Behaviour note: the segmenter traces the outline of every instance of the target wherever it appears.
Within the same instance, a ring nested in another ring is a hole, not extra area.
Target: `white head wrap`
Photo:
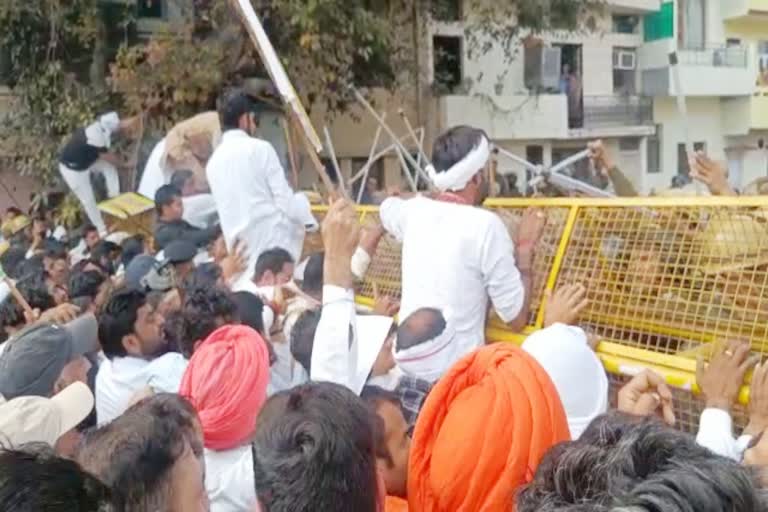
[[[446,314],[443,312],[446,322],[446,326],[442,333],[433,339],[404,350],[396,351],[395,360],[405,375],[415,377],[432,382],[436,381],[457,361],[456,352],[457,346],[455,342],[456,333]]]
[[[95,147],[104,148],[110,148],[111,144],[111,137],[119,128],[120,121],[118,116],[115,112],[111,112],[102,116],[95,122],[85,128],[85,133],[88,144]]]
[[[99,118],[99,123],[110,135],[118,131],[120,127],[120,120],[118,114],[115,112],[110,112],[103,115]]]
[[[474,148],[461,160],[446,171],[438,173],[432,165],[427,167],[427,172],[434,185],[442,192],[449,191],[458,191],[464,189],[471,180],[479,171],[485,167],[489,160],[491,155],[490,144],[487,138],[483,136],[478,145]]]
[[[592,420],[608,410],[608,380],[603,366],[594,351],[589,347],[586,335],[582,329],[562,324],[556,324],[533,334],[526,339],[522,346],[524,350],[537,360],[549,375],[559,394],[566,413],[572,439],[577,440]]]

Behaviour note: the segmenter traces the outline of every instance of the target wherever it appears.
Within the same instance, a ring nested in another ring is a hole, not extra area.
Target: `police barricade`
[[[597,351],[610,376],[613,402],[621,384],[646,367],[661,373],[674,390],[678,428],[694,433],[703,404],[697,395],[696,378],[697,358],[709,359],[719,343],[733,339],[749,340],[753,352],[764,355],[768,349],[768,197],[751,197],[707,197],[592,199],[583,198],[489,199],[484,206],[499,214],[513,237],[524,209],[533,206],[544,209],[548,216],[547,228],[538,246],[534,271],[533,296],[528,325],[523,334],[511,332],[491,314],[486,338],[493,341],[522,343],[526,335],[542,327],[544,293],[567,283],[583,283],[587,288],[590,305],[582,316],[581,326],[601,340]],[[381,294],[400,296],[400,245],[386,236],[357,292],[359,303],[372,305],[374,284]],[[734,416],[737,425],[745,426],[748,389],[742,388]],[[377,221],[377,208],[359,207],[361,223]],[[306,253],[323,247],[317,234],[307,237]],[[321,221],[326,209],[317,206],[315,213]]]

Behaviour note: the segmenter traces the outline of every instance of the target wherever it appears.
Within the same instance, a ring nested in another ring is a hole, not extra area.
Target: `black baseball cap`
[[[193,260],[197,254],[197,248],[193,243],[183,240],[176,240],[165,246],[164,253],[165,261],[168,263],[176,264],[188,262]]]
[[[61,326],[47,323],[36,324],[26,328],[8,340],[5,349],[0,357],[0,393],[7,401],[19,396],[40,396],[47,397],[51,395],[55,383],[64,367],[70,362],[78,357],[101,350],[98,338],[98,323],[95,316],[89,313]]]

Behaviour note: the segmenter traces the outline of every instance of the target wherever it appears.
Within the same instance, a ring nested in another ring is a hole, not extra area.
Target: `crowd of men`
[[[91,223],[70,236],[44,216],[28,219],[17,210],[8,211],[2,227],[7,244],[0,261],[6,274],[0,308],[0,511],[262,512],[687,511],[768,511],[768,436],[768,370],[743,342],[723,343],[709,363],[699,365],[698,383],[706,403],[697,437],[676,431],[672,392],[662,377],[646,369],[619,390],[616,408],[610,409],[609,382],[592,340],[577,324],[588,301],[581,283],[565,285],[547,297],[543,329],[529,336],[522,345],[489,342],[485,334],[489,310],[520,333],[529,320],[536,251],[547,220],[543,211],[527,210],[512,236],[497,215],[480,207],[487,193],[490,143],[482,131],[461,125],[446,132],[434,142],[432,179],[439,192],[388,197],[380,206],[380,225],[361,227],[354,205],[343,198],[333,201],[321,227],[323,251],[301,255],[305,232],[319,228],[305,195],[292,191],[273,146],[258,137],[258,103],[237,90],[223,98],[219,115],[203,114],[176,127],[154,150],[139,191],[154,198],[157,216],[153,240],[110,232],[81,195]],[[402,290],[400,300],[378,296],[373,309],[356,306],[355,293],[384,235],[402,243]],[[105,170],[105,151],[122,122],[112,114],[76,134],[62,153],[63,177]],[[735,439],[731,413],[747,371],[752,371],[748,427]],[[609,157],[599,144],[592,146],[595,165],[610,170]]]

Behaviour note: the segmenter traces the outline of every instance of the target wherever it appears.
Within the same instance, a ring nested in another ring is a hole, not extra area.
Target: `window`
[[[544,157],[544,150],[543,146],[539,145],[531,145],[526,147],[526,160],[531,163],[537,165],[543,165]]]
[[[634,95],[636,92],[636,84],[637,80],[636,73],[636,50],[632,48],[617,47],[613,49],[613,84],[614,94],[623,95]]]
[[[682,49],[693,50],[703,50],[706,46],[706,0],[679,0],[680,14],[678,18],[678,39]]]
[[[612,17],[612,28],[614,33],[629,34],[639,34],[640,30],[640,20],[639,16],[635,15],[614,14]]]
[[[688,157],[685,143],[679,143],[678,146],[678,174],[688,176],[690,173],[690,169],[688,161]],[[706,151],[706,142],[694,142],[694,151]]]
[[[433,43],[434,73],[434,84],[438,93],[447,94],[453,93],[463,82],[462,61],[462,38],[449,36],[433,36]]]
[[[639,151],[640,147],[640,139],[635,137],[629,137],[625,138],[619,138],[619,150],[622,152],[635,152]]]
[[[431,13],[434,20],[445,22],[457,22],[462,20],[462,0],[432,0],[431,5]]]
[[[143,18],[163,18],[163,9],[162,0],[137,0],[138,6],[138,17]]]
[[[648,137],[647,144],[647,172],[650,174],[656,174],[661,173],[661,135],[662,125],[657,125],[656,131],[655,135]]]

